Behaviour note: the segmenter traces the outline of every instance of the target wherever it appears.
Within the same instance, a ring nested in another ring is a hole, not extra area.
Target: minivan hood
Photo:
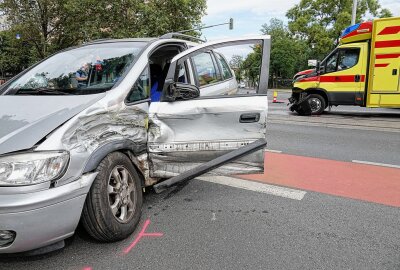
[[[41,140],[55,129],[106,95],[104,93],[91,95],[51,96],[0,96],[0,155],[12,152],[29,149],[37,144]]]

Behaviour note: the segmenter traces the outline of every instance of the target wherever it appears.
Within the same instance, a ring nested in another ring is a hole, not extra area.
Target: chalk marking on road
[[[144,224],[142,229],[139,233],[135,239],[123,252],[125,255],[129,253],[140,241],[143,237],[162,237],[163,235],[163,233],[147,233],[146,230],[149,225],[150,225],[150,221],[151,220],[147,219]]]
[[[265,152],[278,153],[282,153],[282,151],[278,150],[266,149]]]
[[[385,167],[396,168],[400,169],[400,166],[398,165],[387,164],[381,163],[372,162],[366,161],[352,160],[353,163],[363,164],[370,165]]]
[[[202,177],[196,178],[199,180],[219,184],[232,187],[253,191],[272,195],[286,198],[296,200],[302,200],[307,192],[299,190],[271,185],[257,182],[230,177],[222,176],[213,176],[211,177]]]

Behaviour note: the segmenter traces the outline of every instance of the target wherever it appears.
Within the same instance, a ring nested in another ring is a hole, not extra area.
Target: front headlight
[[[62,152],[34,152],[0,157],[0,185],[30,185],[50,181],[59,178],[64,172],[69,160],[69,153],[64,151]]]

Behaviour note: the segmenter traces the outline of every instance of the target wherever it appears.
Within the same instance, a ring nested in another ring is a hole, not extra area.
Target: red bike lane
[[[267,152],[265,159],[265,170],[264,174],[250,175],[243,175],[239,178],[271,184],[327,194],[381,204],[396,207],[400,207],[400,169],[370,165],[308,157],[276,153]]]

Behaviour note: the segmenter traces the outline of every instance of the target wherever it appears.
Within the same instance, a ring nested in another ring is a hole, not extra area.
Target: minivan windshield
[[[34,67],[9,85],[3,92],[7,95],[73,95],[92,94],[104,92],[109,90],[119,81],[124,73],[138,56],[146,44],[145,42],[111,42],[107,43],[88,45],[58,53]]]

